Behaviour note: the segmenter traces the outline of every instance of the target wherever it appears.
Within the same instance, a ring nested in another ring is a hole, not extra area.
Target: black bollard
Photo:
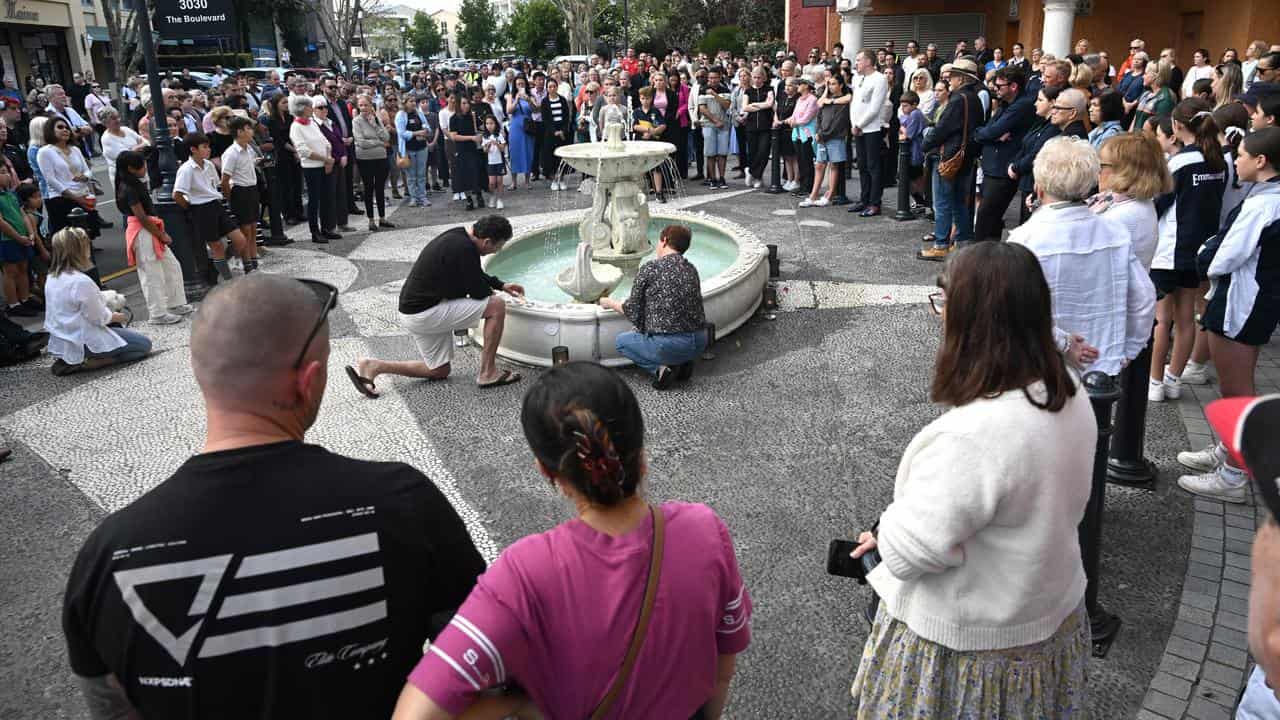
[[[91,235],[90,226],[92,220],[90,215],[78,205],[68,212],[66,225],[78,228]],[[92,279],[99,288],[103,288],[100,272],[96,264],[96,256],[97,248],[90,243],[90,258],[93,264],[89,269],[83,272]]]
[[[1112,423],[1111,418],[1113,406],[1121,395],[1114,378],[1095,370],[1085,374],[1083,382],[1094,410],[1098,429],[1097,444],[1093,468],[1091,493],[1084,517],[1079,526],[1079,541],[1087,582],[1085,601],[1091,625],[1092,653],[1094,657],[1105,657],[1121,626],[1121,620],[1101,607],[1098,601],[1100,552],[1105,502],[1106,473]]]
[[[763,293],[762,310],[768,315],[776,312],[778,307],[777,291],[774,283],[766,283]]]
[[[780,194],[785,192],[782,186],[781,178],[780,136],[782,131],[780,127],[776,127],[771,130],[771,151],[770,162],[771,182],[765,192],[769,194]]]
[[[558,366],[566,364],[570,361],[569,354],[569,348],[566,346],[554,346],[552,349],[552,362],[553,366]]]
[[[776,281],[780,276],[780,261],[778,255],[778,249],[776,244],[767,244],[766,247],[768,251],[769,277],[769,281]]]
[[[1114,436],[1111,444],[1106,476],[1107,481],[1115,484],[1153,490],[1157,474],[1154,464],[1144,457],[1148,370],[1151,362],[1152,344],[1150,338],[1141,352],[1121,373],[1122,392],[1121,399],[1116,408]]]
[[[907,142],[899,142],[897,176],[897,203],[898,207],[893,217],[897,221],[906,221],[918,219],[911,210],[910,179],[911,142]]]
[[[712,360],[716,357],[711,351],[716,339],[716,327],[715,323],[708,322],[704,325],[706,336],[706,344],[704,348],[703,354],[701,359],[707,361]]]

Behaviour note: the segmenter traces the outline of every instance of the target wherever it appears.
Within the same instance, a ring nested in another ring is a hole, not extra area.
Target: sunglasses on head
[[[326,320],[328,315],[337,304],[339,292],[335,286],[318,280],[306,279],[298,279],[302,284],[314,294],[320,308],[317,318],[298,354],[297,358],[293,366],[295,370],[300,368],[308,349]]]

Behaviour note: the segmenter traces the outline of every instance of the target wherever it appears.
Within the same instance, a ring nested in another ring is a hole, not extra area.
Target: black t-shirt
[[[416,314],[447,300],[463,298],[484,299],[490,296],[494,290],[502,288],[502,280],[483,272],[479,251],[466,228],[458,227],[449,230],[429,242],[421,252],[402,288],[399,300],[399,313]]]
[[[150,193],[142,186],[141,182],[132,182],[118,181],[118,191],[117,204],[123,215],[127,217],[133,214],[133,205],[141,203],[146,216],[155,216],[155,210]]]
[[[455,114],[450,118],[449,131],[464,136],[478,135],[476,118],[473,112],[466,114]],[[480,152],[479,148],[474,142],[468,141],[456,142],[455,149],[458,153]]]
[[[411,133],[417,132],[423,130],[424,126],[419,116],[417,111],[410,111],[406,113],[406,130]],[[425,149],[427,144],[425,140],[415,139],[406,140],[406,151],[419,151]]]
[[[285,442],[192,457],[169,479],[103,522],[85,543],[72,570],[64,602],[63,623],[73,672],[87,678],[115,674],[134,706],[147,718],[389,718],[406,676],[421,657],[424,639],[437,635],[468,594],[484,565],[457,513],[433,483],[407,464],[356,461],[301,442]]]
[[[216,158],[220,159],[222,155],[229,147],[235,143],[235,135],[232,133],[222,133],[215,131],[208,134],[211,154],[211,158]]]

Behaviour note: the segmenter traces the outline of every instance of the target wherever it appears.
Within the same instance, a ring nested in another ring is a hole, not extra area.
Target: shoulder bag
[[[665,542],[665,520],[662,510],[650,505],[649,510],[653,520],[653,537],[651,559],[640,615],[621,667],[606,693],[590,716],[590,720],[601,720],[608,715],[630,676],[644,641],[656,596]]]
[[[955,154],[949,158],[940,161],[937,170],[940,177],[948,181],[954,179],[959,172],[964,162],[968,135],[968,95],[962,94],[964,116],[963,121],[961,142]]]

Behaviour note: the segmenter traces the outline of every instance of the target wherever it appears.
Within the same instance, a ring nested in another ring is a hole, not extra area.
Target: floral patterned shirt
[[[672,334],[700,331],[706,323],[702,300],[700,279],[697,269],[677,251],[644,264],[638,272],[630,296],[623,306],[624,312],[639,332],[647,334]]]

